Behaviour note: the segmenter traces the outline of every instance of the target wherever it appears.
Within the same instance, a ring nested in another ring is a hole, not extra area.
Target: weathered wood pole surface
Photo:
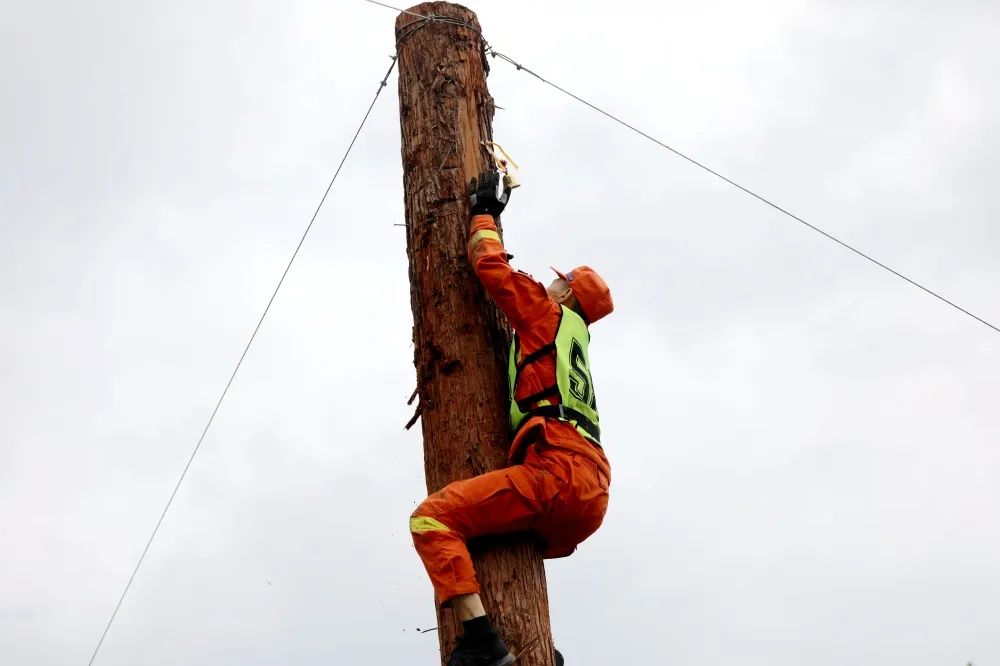
[[[425,2],[408,10],[416,14],[448,17],[467,25],[423,19],[403,12],[396,21],[407,241],[416,368],[428,494],[452,482],[503,467],[508,446],[506,358],[510,332],[507,322],[485,296],[466,258],[469,214],[466,183],[491,163],[481,142],[491,140],[494,104],[486,85],[487,66],[477,16],[465,7],[445,2]],[[487,611],[523,666],[553,666],[552,645],[544,567],[537,545],[527,535],[471,545]],[[449,608],[438,611],[442,654],[448,653],[458,628]]]

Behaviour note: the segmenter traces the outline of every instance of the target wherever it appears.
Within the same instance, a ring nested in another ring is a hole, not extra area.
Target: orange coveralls
[[[565,557],[600,527],[607,509],[611,469],[602,449],[581,436],[571,423],[533,416],[519,430],[508,453],[510,467],[453,483],[427,498],[413,513],[409,522],[413,541],[434,586],[438,603],[444,604],[455,596],[480,592],[473,565],[466,543],[472,537],[533,530],[545,541],[545,558]],[[502,243],[495,237],[496,225],[491,215],[479,215],[472,218],[468,251],[470,260],[487,293],[506,316],[520,337],[520,351],[523,357],[555,340],[562,307],[550,298],[544,286],[525,273],[512,269]],[[518,396],[527,396],[555,383],[555,355],[525,366],[518,383]]]

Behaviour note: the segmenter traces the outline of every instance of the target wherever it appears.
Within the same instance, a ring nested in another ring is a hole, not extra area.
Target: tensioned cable
[[[490,54],[512,64],[520,71],[524,71],[548,85],[565,94],[691,163],[793,219],[898,277],[992,329],[1000,334],[1000,328],[962,307],[933,290],[923,285],[822,229],[810,223],[775,203],[725,176],[702,163],[672,147],[586,100],[548,80],[507,56],[492,49]]]
[[[999,333],[1000,328],[970,311],[962,307],[935,291],[914,280],[848,243],[782,207],[763,196],[736,182],[713,169],[621,119],[613,114],[545,78],[506,55],[495,50],[484,41],[484,50],[494,58],[498,58],[533,76],[539,80],[665,149],[749,195],[874,264]],[[461,25],[477,30],[473,26],[447,17],[429,16],[401,9],[373,0],[365,0],[367,2],[392,9],[430,21],[438,21]]]
[[[360,124],[344,154],[299,241],[248,341],[205,426],[153,530],[89,661],[88,666],[92,665],[147,553],[183,481],[237,374],[279,291],[310,231],[345,162],[369,117],[382,90],[387,84],[388,79],[396,63],[394,56],[392,62]]]
[[[426,15],[399,8],[376,0],[365,0],[366,2],[422,19],[400,27],[399,31],[414,25],[413,33],[420,28],[424,27],[428,24],[437,22],[460,26],[468,28],[476,33],[482,40],[485,52],[490,52],[492,48],[483,34],[481,29],[469,23],[456,18],[447,16],[434,14]],[[402,37],[409,37],[410,32]]]

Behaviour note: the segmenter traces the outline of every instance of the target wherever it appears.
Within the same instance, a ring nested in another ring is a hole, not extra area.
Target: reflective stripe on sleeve
[[[414,516],[410,518],[409,526],[412,533],[421,533],[433,531],[451,531],[449,528],[439,521],[433,518],[421,516]]]
[[[501,242],[500,237],[497,231],[489,230],[479,230],[472,235],[469,242],[469,246],[473,248],[480,242],[485,239],[490,239],[498,241],[496,242]]]

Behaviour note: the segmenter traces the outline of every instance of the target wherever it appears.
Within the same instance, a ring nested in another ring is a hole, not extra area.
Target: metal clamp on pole
[[[520,167],[499,143],[483,141],[482,143],[490,154],[498,171],[504,174],[504,188],[513,190],[521,185],[521,184],[516,174],[511,172],[510,168],[519,169]]]

